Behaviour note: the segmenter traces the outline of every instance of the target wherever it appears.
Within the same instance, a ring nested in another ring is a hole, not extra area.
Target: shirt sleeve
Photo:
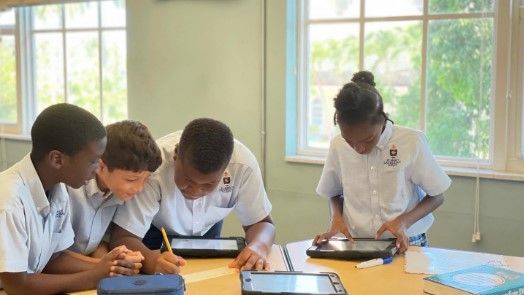
[[[424,190],[428,195],[433,196],[444,193],[451,185],[451,180],[439,165],[431,152],[426,137],[422,132],[417,138],[417,144],[416,155],[412,167],[412,181]]]
[[[24,214],[23,211],[17,212],[18,210],[10,211],[12,210],[0,210],[0,273],[5,272],[23,272],[28,271],[29,250],[26,243],[28,238],[28,234],[25,228],[23,218]]]
[[[316,192],[320,195],[326,197],[332,197],[344,194],[343,193],[343,187],[340,175],[340,167],[337,150],[336,149],[336,144],[335,140],[332,140],[319,182],[317,186]]]
[[[141,238],[143,238],[149,229],[153,219],[159,210],[161,194],[160,184],[154,179],[149,179],[144,187],[143,191],[137,194],[135,197],[119,207],[115,213],[113,220],[114,223],[131,233]]]
[[[266,193],[258,164],[253,168],[249,168],[244,172],[238,194],[238,201],[234,209],[242,225],[246,226],[254,224],[260,221],[270,214],[272,207]]]

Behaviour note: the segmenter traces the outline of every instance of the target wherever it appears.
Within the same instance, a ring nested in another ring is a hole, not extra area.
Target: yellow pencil
[[[173,253],[168,237],[164,228],[162,227],[161,226],[161,231],[163,236],[164,242],[165,245],[168,251],[173,254]]]

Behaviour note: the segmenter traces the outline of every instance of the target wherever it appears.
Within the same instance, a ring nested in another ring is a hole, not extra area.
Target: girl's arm
[[[405,231],[412,225],[419,220],[432,212],[444,202],[444,197],[442,193],[438,195],[432,196],[427,195],[413,209],[398,216],[398,217],[391,221],[384,223],[377,232],[376,239],[380,238],[385,231],[391,232],[397,239],[397,248],[399,253],[402,253],[406,251],[409,245],[408,238]]]

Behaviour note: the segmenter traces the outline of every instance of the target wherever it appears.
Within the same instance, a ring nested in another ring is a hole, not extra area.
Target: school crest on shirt
[[[55,218],[60,219],[58,218],[62,218],[65,214],[64,210],[63,209],[59,209],[61,210],[56,211],[55,216]]]
[[[226,169],[224,172],[222,182],[222,186],[219,187],[220,192],[224,193],[228,193],[232,191],[231,182],[231,176],[228,170]]]
[[[384,161],[384,165],[386,165],[390,167],[396,167],[401,161],[398,157],[398,150],[396,146],[397,145],[392,144],[389,149],[389,157]]]

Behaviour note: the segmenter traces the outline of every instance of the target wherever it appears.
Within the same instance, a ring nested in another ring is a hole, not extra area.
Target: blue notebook
[[[524,273],[520,273],[503,268],[486,265],[483,265],[447,273],[434,275],[424,278],[424,292],[437,295],[444,294],[462,294],[517,295],[524,295]]]

